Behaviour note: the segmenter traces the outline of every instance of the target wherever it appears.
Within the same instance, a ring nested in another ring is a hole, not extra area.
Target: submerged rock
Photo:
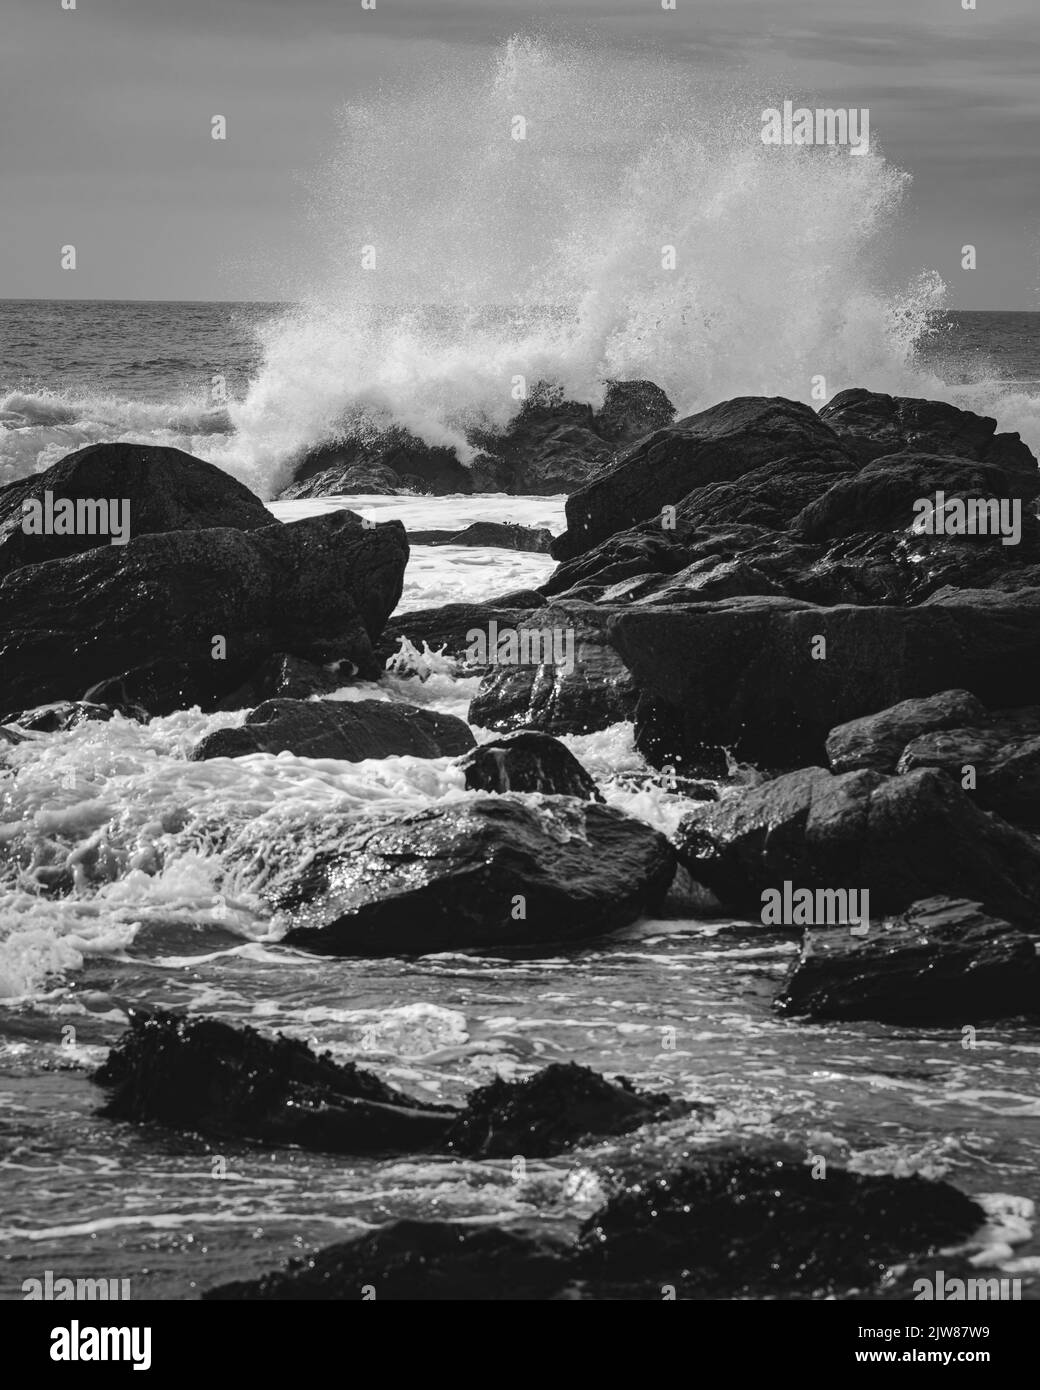
[[[693,1107],[665,1095],[638,1091],[622,1076],[612,1083],[591,1069],[572,1064],[553,1064],[521,1082],[499,1078],[474,1092],[449,1134],[446,1147],[462,1156],[491,1158],[521,1155],[531,1159],[549,1157],[585,1142],[629,1133],[646,1123],[687,1114]]]
[[[254,494],[222,469],[177,449],[126,443],[94,444],[69,454],[51,467],[0,488],[0,577],[19,568],[112,545],[113,531],[131,539],[150,534],[226,528],[249,531],[273,525],[277,520]],[[28,503],[43,517],[50,493],[52,531],[41,534],[27,533],[23,525]],[[67,534],[63,516],[53,510],[63,498],[79,505]]]
[[[207,1301],[360,1300],[373,1294],[377,1301],[402,1300],[530,1301],[551,1298],[567,1277],[568,1248],[561,1242],[512,1230],[450,1222],[404,1220],[393,1222],[354,1240],[339,1243],[255,1280],[236,1281],[210,1290],[201,1295]]]
[[[284,943],[325,954],[366,955],[422,954],[474,947],[489,949],[577,942],[627,925],[664,898],[675,869],[674,852],[666,839],[644,823],[597,804],[561,797],[536,802],[502,796],[449,800],[400,818],[329,816],[284,827],[273,845],[249,822],[232,835],[224,861],[231,867],[239,860],[265,866],[259,891],[289,926]]]
[[[976,903],[937,897],[916,903],[901,917],[877,925],[863,938],[842,930],[807,931],[801,955],[774,1004],[780,1012],[819,1019],[870,1020],[912,1025],[961,1024],[1040,1012],[1040,963],[1034,941],[1008,924],[982,913]]]
[[[0,580],[0,707],[25,707],[49,701],[74,700],[102,682],[122,681],[123,697],[157,715],[198,704],[210,709],[242,684],[261,661],[274,654],[289,654],[318,665],[346,660],[357,675],[373,678],[378,674],[371,646],[400,597],[408,551],[403,526],[392,522],[368,530],[346,513],[331,512],[285,525],[278,523],[255,530],[209,529],[141,536],[122,547],[111,546],[15,571]]]
[[[14,723],[27,730],[42,732],[65,732],[88,722],[109,722],[116,713],[139,722],[146,722],[148,717],[146,711],[140,707],[131,705],[111,706],[107,704],[84,701],[72,702],[60,702],[39,706],[34,709],[10,713],[0,717],[0,723]]]
[[[275,754],[285,751],[311,758],[340,759],[353,762],[399,756],[434,758],[459,755],[476,746],[474,736],[462,719],[413,706],[377,700],[353,701],[310,701],[278,699],[266,701],[248,714],[242,726],[217,730],[203,738],[189,756],[194,762],[219,757],[236,757],[258,752]]]
[[[697,808],[682,821],[675,841],[681,863],[728,907],[760,917],[765,889],[781,890],[787,881],[796,889],[867,890],[871,914],[899,913],[917,900],[939,895],[962,897],[982,904],[987,911],[1028,928],[1035,921],[1040,903],[1040,843],[975,805],[968,794],[942,773],[927,769],[889,778],[867,770],[835,776],[820,768],[808,768]]]
[[[282,1037],[270,1041],[248,1026],[235,1027],[210,1019],[191,1019],[159,1010],[153,1013],[135,1012],[126,1031],[93,1079],[110,1094],[99,1113],[108,1119],[159,1123],[221,1139],[242,1138],[349,1154],[407,1152],[436,1147],[444,1141],[455,1113],[406,1096],[355,1065],[335,1063],[328,1052],[318,1057],[304,1043]]]
[[[502,794],[512,792],[573,796],[584,800],[604,801],[594,781],[566,746],[548,735],[531,731],[522,731],[483,743],[459,762],[465,772],[467,789]]]
[[[472,523],[461,531],[409,531],[409,544],[466,546],[500,548],[533,553],[548,553],[552,539],[552,532],[545,528],[533,528],[517,524],[485,521]]]

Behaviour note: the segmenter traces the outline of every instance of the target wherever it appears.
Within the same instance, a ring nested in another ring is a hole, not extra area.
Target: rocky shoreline
[[[289,946],[324,955],[411,955],[474,948],[561,952],[679,903],[686,916],[729,914],[801,939],[802,950],[774,1003],[784,1018],[974,1027],[1040,1015],[1040,534],[1037,463],[1017,435],[947,404],[847,390],[818,412],[790,400],[742,397],[681,421],[651,383],[614,383],[600,412],[542,391],[466,470],[454,454],[396,434],[304,460],[284,497],[357,492],[567,492],[567,530],[550,543],[559,566],[541,589],[397,615],[411,542],[545,547],[546,539],[501,529],[431,536],[341,510],[283,524],[234,479],[180,451],[121,444],[92,446],[0,492],[0,778],[6,748],[118,716],[144,722],[182,709],[247,710],[243,724],[207,735],[188,755],[197,761],[280,753],[357,762],[396,755],[446,760],[466,795],[418,813],[286,822],[280,844],[261,844],[249,818],[216,829],[227,866],[253,875]],[[945,1184],[840,1172],[813,1182],[801,1158],[732,1148],[664,1173],[618,1173],[615,1192],[573,1243],[444,1223],[399,1223],[255,1285],[216,1289],[210,1297],[358,1297],[360,1284],[379,1283],[381,1297],[655,1297],[813,1296],[894,1287],[888,1271],[967,1238],[984,1220],[980,1209]],[[576,1119],[564,1146],[660,1121],[677,1102],[587,1074],[540,1074],[448,1114],[282,1041],[141,1013],[98,1077],[112,1092],[107,1117],[214,1133],[214,1116],[246,1140],[357,1152],[485,1152],[494,1132],[512,1154],[534,1154],[564,1112]],[[626,719],[661,791],[688,799],[671,838],[608,805],[558,735],[600,731]],[[465,721],[398,702],[329,699],[343,685],[378,678],[406,638],[483,677]],[[123,500],[129,509],[129,539],[24,530],[23,517],[47,497]],[[39,891],[59,898],[74,882],[67,865],[35,866]],[[770,923],[762,910],[769,893],[804,909]],[[469,725],[500,735],[477,746]],[[492,634],[474,661],[473,632]],[[499,633],[517,641],[504,660]]]

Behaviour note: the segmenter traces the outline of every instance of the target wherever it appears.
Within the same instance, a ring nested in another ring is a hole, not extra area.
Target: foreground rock
[[[966,1020],[978,1022],[1040,1012],[1040,965],[1035,942],[1006,923],[983,914],[975,903],[933,898],[915,904],[899,918],[878,924],[863,938],[841,929],[807,931],[801,956],[775,1003],[779,1012],[825,1020],[872,1020],[897,1024],[961,1026]]]
[[[523,1228],[501,1229],[443,1222],[397,1222],[291,1263],[285,1270],[215,1289],[202,1296],[214,1300],[358,1300],[366,1287],[382,1299],[439,1300],[660,1299],[667,1286],[678,1299],[825,1297],[875,1288],[892,1266],[963,1240],[984,1224],[984,1211],[952,1186],[924,1179],[865,1176],[831,1167],[820,1181],[801,1155],[783,1151],[705,1153],[686,1167],[634,1177],[586,1222],[573,1244]]]
[[[367,530],[349,513],[332,512],[286,525],[277,524],[248,532],[228,529],[183,531],[138,537],[124,547],[109,547],[15,571],[0,581],[0,708],[25,708],[44,702],[78,699],[101,682],[123,682],[123,697],[157,715],[198,704],[210,710],[239,686],[270,656],[284,653],[318,665],[344,661],[351,674],[372,678],[379,674],[371,646],[400,597],[408,551],[403,527],[393,522]],[[111,701],[95,691],[93,700]]]
[[[24,565],[38,564],[112,544],[112,533],[126,526],[126,539],[150,534],[221,528],[249,531],[273,525],[276,519],[253,493],[223,470],[177,449],[122,443],[92,445],[68,455],[50,468],[0,488],[0,577]],[[43,517],[49,492],[52,532],[41,534],[27,533],[22,524],[37,507]],[[62,498],[79,505],[69,510],[59,505]],[[68,510],[70,523],[66,529],[64,513]],[[120,504],[113,514],[111,503]]]
[[[276,754],[284,751],[310,758],[339,759],[354,762],[398,756],[433,758],[459,755],[476,746],[470,728],[459,718],[412,706],[384,701],[306,701],[267,700],[249,713],[243,726],[217,730],[205,737],[190,754],[191,760],[199,761],[220,757],[236,757],[258,752]]]
[[[464,769],[467,789],[503,794],[513,792],[571,796],[586,800],[603,801],[595,782],[565,745],[546,735],[529,730],[485,742],[461,760],[460,766]]]
[[[786,881],[798,889],[867,890],[871,916],[902,911],[918,900],[940,895],[965,898],[983,905],[986,911],[1031,929],[1040,906],[1040,843],[978,807],[968,795],[942,773],[927,769],[888,779],[868,770],[834,776],[821,768],[808,768],[697,808],[681,823],[676,841],[679,857],[695,880],[707,887],[727,906],[759,918],[765,889],[782,890]]]
[[[827,735],[826,748],[830,768],[837,773],[865,768],[885,773],[894,772],[903,750],[910,741],[924,734],[982,723],[988,718],[985,708],[975,696],[964,690],[948,690],[926,698],[906,700],[888,708],[836,727]]]
[[[663,899],[675,870],[674,852],[666,839],[643,823],[597,804],[561,797],[533,806],[511,797],[478,797],[446,802],[394,820],[327,816],[318,823],[307,821],[282,829],[278,845],[264,852],[271,870],[260,891],[289,927],[284,943],[325,954],[366,955],[421,954],[474,947],[486,949],[576,942],[626,926]],[[226,863],[252,862],[264,837],[249,823],[230,839]]]
[[[622,1077],[615,1084],[587,1068],[555,1063],[524,1080],[497,1080],[473,1092],[462,1110],[416,1101],[355,1066],[333,1063],[330,1054],[316,1055],[304,1044],[284,1038],[267,1039],[252,1029],[158,1011],[132,1013],[129,1027],[93,1079],[110,1093],[102,1116],[139,1123],[155,1122],[221,1139],[234,1138],[353,1154],[445,1151],[472,1158],[553,1156],[586,1141],[627,1134],[648,1122],[686,1115],[695,1107],[663,1095],[640,1092]]]
[[[773,768],[824,760],[827,734],[837,726],[902,702],[954,689],[969,692],[990,708],[1027,704],[1040,688],[1040,589],[1027,589],[1011,594],[946,589],[917,608],[843,606],[825,609],[784,598],[738,598],[684,607],[615,609],[607,616],[608,639],[623,658],[639,691],[637,746],[654,762],[688,763],[695,772],[706,749],[729,748],[739,757]]]
[[[100,1114],[114,1120],[156,1122],[222,1139],[247,1139],[350,1154],[413,1151],[443,1143],[454,1119],[453,1112],[407,1097],[353,1064],[336,1064],[328,1053],[317,1057],[304,1043],[281,1037],[269,1041],[250,1028],[159,1012],[132,1014],[130,1026],[93,1079],[110,1093]]]
[[[40,706],[34,709],[9,713],[0,717],[0,724],[17,724],[20,728],[37,732],[65,732],[89,722],[109,722],[117,713],[144,723],[147,719],[147,714],[142,708],[131,706],[110,706],[106,704],[81,701],[77,702],[61,702]]]

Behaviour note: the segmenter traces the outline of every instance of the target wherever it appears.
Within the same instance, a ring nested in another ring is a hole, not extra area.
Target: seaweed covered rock
[[[896,919],[873,925],[866,936],[859,937],[842,930],[807,931],[801,954],[775,1003],[778,1012],[817,1019],[870,1020],[899,1024],[960,1026],[966,1020],[979,1021],[1040,1013],[1040,964],[1033,939],[1004,922],[984,914],[975,903],[938,897],[918,902]]]
[[[458,761],[464,771],[467,789],[498,793],[523,792],[573,796],[586,800],[603,801],[594,780],[565,745],[548,735],[534,731],[519,731],[484,743]]]
[[[151,1121],[221,1139],[240,1138],[352,1154],[422,1151],[442,1145],[455,1113],[406,1096],[355,1065],[334,1063],[330,1054],[316,1055],[303,1043],[280,1036],[270,1041],[248,1026],[234,1027],[212,1019],[193,1019],[161,1011],[132,1013],[130,1026],[93,1077],[110,1095],[99,1114],[114,1120]]]
[[[612,1082],[588,1068],[573,1064],[551,1064],[525,1080],[509,1081],[499,1078],[472,1093],[466,1106],[449,1133],[446,1147],[462,1156],[491,1158],[521,1155],[530,1158],[546,1158],[587,1141],[629,1133],[646,1123],[687,1113],[693,1107],[673,1101],[669,1095],[641,1092],[622,1076]]]
[[[287,750],[298,756],[356,762],[393,756],[432,758],[460,755],[476,745],[469,727],[459,718],[409,705],[377,700],[349,701],[275,699],[266,701],[248,714],[242,726],[214,731],[201,740],[190,755],[195,762],[220,757],[236,757],[258,752],[276,754]]]

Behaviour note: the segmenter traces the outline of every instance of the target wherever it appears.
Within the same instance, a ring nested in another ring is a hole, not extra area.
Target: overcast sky
[[[886,157],[914,175],[907,216],[892,257],[896,274],[934,267],[949,282],[953,307],[1039,309],[1040,285],[1040,0],[978,0],[976,11],[964,11],[961,0],[677,0],[674,13],[652,0],[379,0],[374,11],[362,11],[361,0],[78,0],[71,11],[58,0],[5,0],[0,68],[0,297],[223,299],[280,297],[276,268],[301,234],[303,191],[299,175],[319,165],[336,133],[336,108],[422,65],[429,72],[461,50],[487,48],[546,18],[620,54],[658,44],[689,67],[692,83],[706,71],[782,83],[792,98],[838,106],[866,106]],[[978,245],[979,269],[962,271],[959,248],[968,241]],[[59,249],[74,243],[79,262],[74,276],[59,269]],[[211,141],[209,121],[218,112],[229,120],[228,141]]]

